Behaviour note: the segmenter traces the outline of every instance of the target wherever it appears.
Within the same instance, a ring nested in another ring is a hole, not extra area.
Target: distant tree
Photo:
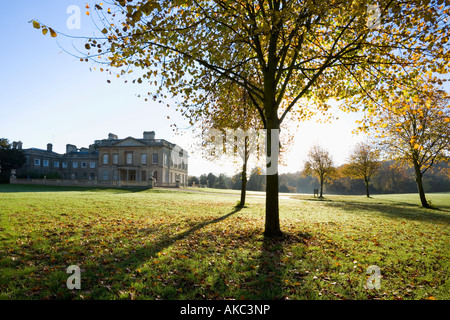
[[[228,189],[228,180],[230,179],[223,174],[220,174],[216,181],[214,185],[215,188],[222,189]]]
[[[257,110],[252,107],[250,98],[247,92],[232,82],[220,87],[211,99],[210,106],[203,112],[201,117],[203,154],[208,160],[219,161],[228,161],[232,158],[234,163],[238,166],[241,172],[241,197],[237,207],[244,207],[246,199],[246,188],[248,179],[247,174],[249,161],[251,156],[256,158],[262,140],[260,136],[256,134],[258,129],[263,129]],[[214,140],[219,138],[222,142],[222,144]],[[212,133],[212,137],[208,137]]]
[[[304,170],[305,174],[310,174],[314,175],[318,178],[320,185],[320,193],[319,198],[323,198],[323,187],[324,183],[327,179],[331,178],[334,173],[336,169],[333,163],[332,157],[330,153],[326,150],[318,145],[313,145],[308,154],[308,159],[305,163]]]
[[[242,173],[238,173],[231,177],[231,189],[238,190],[242,190]]]
[[[199,179],[200,184],[203,185],[207,185],[208,183],[208,179],[206,174],[202,174]]]
[[[450,108],[448,104],[450,97],[446,92],[435,87],[436,80],[429,78],[419,78],[410,82],[408,86],[401,86],[389,93],[374,107],[370,116],[363,125],[380,140],[380,145],[385,148],[387,156],[408,164],[414,168],[415,179],[422,207],[430,207],[426,199],[423,183],[423,175],[437,162],[449,162],[450,150]]]
[[[265,180],[263,175],[262,174],[262,169],[259,167],[257,167],[252,170],[248,181],[247,188],[248,190],[259,191],[264,191],[266,186],[265,186],[264,182]]]
[[[20,150],[16,148],[12,148],[12,146],[9,142],[9,140],[5,138],[1,138],[0,141],[0,183],[9,183],[11,171],[11,169],[18,169],[25,164],[26,160],[24,153]]]
[[[367,197],[370,197],[369,190],[369,185],[373,176],[377,171],[380,165],[379,156],[379,150],[373,147],[373,144],[366,142],[359,142],[354,148],[349,158],[348,165],[344,168],[343,173],[351,177],[363,180],[365,185],[366,193]]]
[[[217,175],[216,177],[213,173],[209,173],[207,176],[207,179],[208,187],[212,188],[212,186],[213,188],[217,179]]]
[[[200,182],[199,178],[195,176],[190,176],[188,179],[188,185],[191,186],[195,183],[196,186],[199,186]]]

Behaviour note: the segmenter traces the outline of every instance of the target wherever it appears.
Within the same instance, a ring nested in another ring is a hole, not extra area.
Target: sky
[[[224,173],[230,175],[235,174],[237,169],[232,165],[221,162],[211,162],[201,157],[201,152],[188,150],[193,140],[188,130],[181,136],[174,133],[170,125],[175,122],[179,128],[188,128],[188,124],[175,109],[175,101],[169,108],[162,104],[146,101],[137,95],[145,95],[149,90],[142,84],[123,83],[123,81],[98,70],[100,66],[92,62],[83,62],[64,51],[75,52],[76,42],[61,36],[52,39],[49,33],[45,36],[28,22],[34,19],[46,25],[52,26],[56,31],[76,36],[91,36],[96,30],[89,17],[85,14],[86,3],[93,7],[94,1],[39,0],[11,1],[3,3],[0,13],[0,25],[2,32],[2,47],[0,51],[0,137],[8,138],[10,142],[21,140],[24,148],[46,148],[47,143],[52,143],[54,152],[64,153],[66,144],[75,144],[78,148],[87,147],[96,140],[107,138],[109,133],[117,134],[119,138],[132,137],[141,138],[144,131],[155,131],[157,138],[168,140],[191,152],[189,162],[189,176],[212,172],[216,174]],[[302,123],[296,133],[290,152],[285,155],[287,166],[280,167],[279,173],[296,172],[302,170],[308,149],[314,144],[318,144],[330,151],[337,165],[344,164],[353,146],[365,138],[351,133],[356,126],[355,120],[361,118],[361,114],[347,114],[336,110],[335,114],[339,119],[327,124],[319,124],[314,120]],[[67,23],[73,16],[73,12],[66,12],[71,5],[80,7],[81,15],[79,29],[69,29]]]

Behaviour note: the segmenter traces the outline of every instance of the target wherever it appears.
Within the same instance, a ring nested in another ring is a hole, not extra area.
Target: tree
[[[280,235],[278,191],[278,133],[281,124],[289,113],[293,112],[300,118],[312,110],[313,104],[322,110],[330,97],[356,101],[369,93],[376,96],[378,87],[398,81],[397,75],[408,65],[419,71],[448,72],[449,51],[444,49],[450,34],[446,22],[449,16],[449,4],[439,0],[423,1],[380,0],[375,10],[369,11],[365,0],[351,1],[335,0],[325,1],[305,0],[227,1],[223,0],[169,1],[146,0],[138,1],[117,0],[106,10],[100,5],[94,6],[98,14],[101,34],[87,39],[85,46],[87,52],[82,61],[93,60],[118,70],[117,76],[126,75],[136,69],[143,69],[133,81],[155,83],[155,92],[149,93],[157,100],[163,100],[169,93],[180,98],[179,108],[193,123],[208,106],[210,95],[224,83],[231,81],[246,90],[267,132],[267,143],[266,198],[266,218],[264,234],[268,236]],[[33,26],[55,37],[56,31],[34,20]]]
[[[199,178],[195,176],[190,176],[188,179],[188,186],[193,186],[195,184],[197,186],[199,186],[200,182]]]
[[[378,169],[380,165],[379,156],[379,151],[374,148],[373,144],[367,143],[369,142],[363,143],[361,142],[356,145],[353,150],[349,158],[348,164],[344,170],[344,174],[349,176],[355,178],[363,179],[365,185],[367,197],[370,197],[369,190],[369,186],[371,179]]]
[[[4,138],[0,138],[0,182],[9,183],[10,179],[11,171],[13,169],[18,169],[25,164],[26,160],[24,153],[20,150],[16,148],[13,148],[8,139]]]
[[[240,158],[241,160],[240,191],[241,189],[240,201],[236,207],[245,207],[247,183],[248,180],[247,175],[249,159],[252,154],[256,157],[261,139],[258,134],[257,129],[262,129],[259,117],[255,109],[251,107],[251,102],[246,91],[232,82],[226,86],[221,87],[220,94],[214,94],[214,102],[207,111],[203,112],[201,120],[202,142],[202,147],[208,149],[212,148],[211,152],[205,152],[209,157],[217,161],[225,157]],[[213,132],[212,139],[204,139],[204,137],[210,136]],[[222,143],[216,140],[222,140]]]
[[[448,102],[450,97],[446,92],[435,87],[433,78],[418,78],[408,86],[404,86],[393,92],[380,102],[382,106],[372,111],[363,126],[380,139],[380,143],[385,149],[389,157],[393,157],[397,160],[410,165],[414,168],[415,178],[422,207],[430,207],[426,199],[423,183],[423,176],[435,163],[443,161],[449,162],[450,150],[450,109]]]
[[[333,163],[332,157],[328,151],[317,145],[313,145],[307,155],[308,159],[305,163],[304,170],[304,174],[310,174],[314,175],[318,178],[320,185],[320,193],[319,198],[323,198],[323,185],[326,180],[332,177],[336,169]]]

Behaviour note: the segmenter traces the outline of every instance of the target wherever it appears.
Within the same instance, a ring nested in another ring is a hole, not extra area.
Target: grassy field
[[[64,188],[9,185],[0,185],[0,299],[373,299],[450,299],[449,264],[450,193],[429,194],[428,198],[438,209],[420,209],[417,195],[376,195],[369,199],[362,196],[327,196],[322,202],[306,194],[280,199],[281,225],[285,236],[280,239],[264,239],[264,198],[248,196],[248,206],[240,210],[233,209],[239,197],[218,193],[166,190],[139,190]],[[71,264],[81,267],[81,290],[70,290],[65,283],[70,275],[65,271]],[[369,289],[367,280],[371,276],[367,272],[368,266],[377,266],[381,272],[380,289]]]

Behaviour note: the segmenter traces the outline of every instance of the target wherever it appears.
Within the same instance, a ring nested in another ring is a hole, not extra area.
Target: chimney
[[[49,143],[47,145],[47,151],[52,152],[52,145],[53,144]]]
[[[19,140],[17,144],[18,150],[22,150],[22,142],[20,141]]]
[[[144,131],[143,136],[144,139],[149,140],[154,140],[155,138],[155,132],[153,131]]]
[[[108,139],[111,140],[118,139],[118,136],[112,133],[109,133],[108,135]]]
[[[13,149],[17,149],[18,145],[18,142],[14,141],[13,142],[12,147]]]
[[[69,154],[67,153],[77,152],[77,147],[75,145],[67,144],[66,145],[66,153]]]

